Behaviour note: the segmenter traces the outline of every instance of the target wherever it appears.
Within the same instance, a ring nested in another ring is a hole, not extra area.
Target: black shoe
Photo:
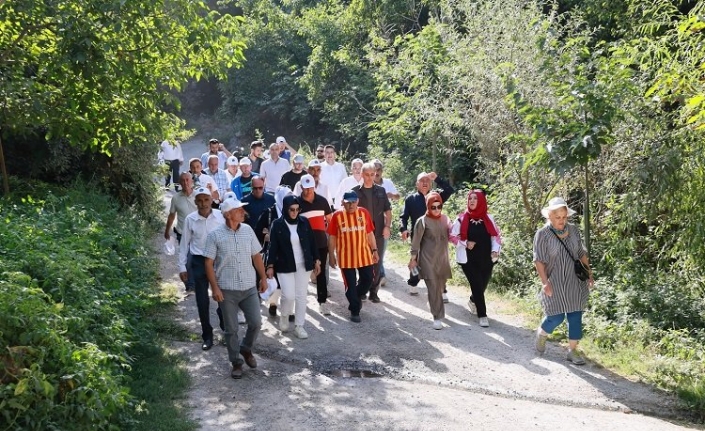
[[[295,322],[295,315],[289,315],[288,317],[288,321],[291,322]]]
[[[380,298],[376,295],[372,296],[371,294],[369,300],[373,303],[379,303],[381,302]]]
[[[202,350],[206,351],[211,349],[213,345],[213,340],[211,338],[204,340],[204,341],[202,345]]]
[[[277,306],[275,305],[270,305],[269,308],[269,315],[274,317],[275,315],[276,317]]]
[[[233,363],[232,365],[231,376],[234,379],[241,379],[242,377],[242,365]]]
[[[352,322],[359,323],[361,322],[361,319],[359,315],[351,315],[350,319]]]
[[[359,298],[361,301],[366,301],[367,299],[367,295],[365,294],[366,295],[360,295]]]

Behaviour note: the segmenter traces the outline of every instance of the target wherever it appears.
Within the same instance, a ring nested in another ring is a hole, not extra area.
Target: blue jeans
[[[352,268],[340,269],[342,274],[345,288],[345,295],[349,302],[349,306],[348,308],[353,316],[359,315],[362,305],[360,296],[367,294],[370,290],[373,278],[373,265],[369,265],[361,268]],[[357,275],[359,272],[359,280],[357,280]]]
[[[384,266],[384,258],[385,254],[388,244],[388,238],[384,238],[386,239],[383,239],[383,246],[380,248],[378,244],[379,263],[378,261],[380,278],[385,277],[386,277],[386,274]]]
[[[261,327],[261,321],[260,302],[257,288],[253,287],[246,290],[221,290],[223,294],[224,299],[220,304],[220,308],[222,309],[225,326],[225,339],[227,346],[229,361],[233,364],[242,364],[244,361],[240,355],[240,351],[251,352],[254,344],[259,334]],[[247,324],[247,328],[245,336],[240,344],[238,344],[238,309],[242,310],[245,316]]]
[[[568,335],[569,340],[580,340],[582,337],[582,319],[583,311],[576,311],[572,312],[548,316],[545,316],[541,324],[541,327],[547,334],[551,334],[567,317]]]

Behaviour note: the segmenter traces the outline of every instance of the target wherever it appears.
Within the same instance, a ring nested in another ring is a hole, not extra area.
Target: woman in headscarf
[[[536,332],[536,348],[541,355],[545,352],[547,338],[566,318],[568,327],[569,349],[566,359],[576,365],[583,365],[585,361],[582,354],[577,349],[579,341],[582,337],[582,314],[587,305],[589,290],[594,284],[587,253],[581,239],[579,229],[566,221],[575,213],[562,198],[557,197],[550,200],[548,204],[541,212],[548,222],[535,233],[533,248],[533,260],[543,288],[538,295],[545,317]],[[588,280],[580,281],[575,272],[575,259],[582,261],[589,274]]]
[[[488,212],[487,202],[484,192],[476,189],[469,192],[467,200],[467,210],[459,215],[452,227],[450,240],[456,247],[456,260],[461,267],[470,285],[471,293],[468,304],[470,311],[478,316],[480,327],[488,327],[485,292],[491,276],[494,263],[497,261],[501,247],[501,238],[500,231],[493,218]]]
[[[278,186],[275,192],[275,205],[271,206],[268,210],[262,213],[257,221],[255,228],[255,233],[258,239],[263,245],[263,252],[266,252],[269,242],[269,230],[271,223],[282,215],[283,199],[289,195],[293,195],[292,190],[285,186]],[[268,307],[269,314],[275,318],[281,291],[279,285],[277,288],[265,302]],[[293,319],[293,315],[289,318]]]
[[[289,328],[289,315],[295,314],[295,324],[294,333],[298,338],[305,339],[308,335],[303,326],[305,322],[308,283],[311,271],[316,275],[320,272],[321,266],[317,247],[314,240],[313,231],[308,220],[300,215],[300,206],[298,198],[292,194],[283,198],[282,215],[273,221],[269,230],[269,247],[267,252],[266,267],[267,278],[272,278],[276,271],[281,288],[280,330],[285,333]]]
[[[426,213],[417,220],[414,226],[411,248],[411,257],[408,266],[411,271],[417,268],[419,278],[423,279],[427,287],[429,305],[433,318],[433,328],[439,330],[443,328],[442,320],[445,316],[443,294],[448,279],[452,276],[448,253],[449,230],[451,226],[449,218],[442,211],[443,200],[438,192],[431,192],[426,195]]]

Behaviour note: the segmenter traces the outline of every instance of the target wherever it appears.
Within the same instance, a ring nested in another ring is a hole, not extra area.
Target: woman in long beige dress
[[[411,251],[411,258],[408,266],[410,270],[417,268],[419,272],[419,278],[423,279],[427,287],[430,310],[433,316],[433,328],[439,330],[443,328],[442,320],[445,316],[443,293],[446,287],[447,280],[452,276],[448,254],[448,245],[451,226],[450,220],[442,211],[442,197],[436,192],[429,192],[426,197],[426,213],[415,222]]]

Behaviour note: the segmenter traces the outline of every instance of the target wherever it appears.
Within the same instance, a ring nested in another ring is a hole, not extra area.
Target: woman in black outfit
[[[480,326],[489,327],[484,293],[489,282],[494,264],[497,261],[501,246],[501,238],[499,229],[493,219],[488,213],[486,198],[482,190],[471,190],[468,195],[467,210],[458,216],[452,228],[450,239],[456,247],[456,260],[460,265],[471,287],[471,294],[468,304],[471,312],[477,314]]]

